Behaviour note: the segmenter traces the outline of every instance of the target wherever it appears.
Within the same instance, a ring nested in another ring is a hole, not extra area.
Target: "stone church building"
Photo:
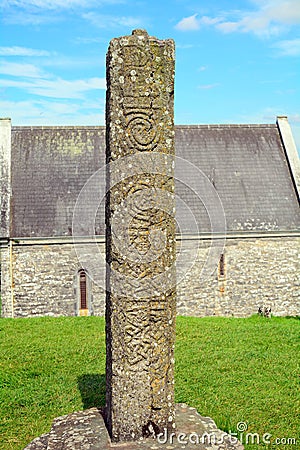
[[[176,155],[186,161],[184,177],[194,186],[199,182],[204,189],[201,196],[180,179],[176,179],[176,194],[179,213],[181,201],[191,213],[180,217],[177,236],[178,270],[182,275],[177,284],[177,311],[179,315],[207,316],[216,315],[245,317],[255,313],[261,305],[271,306],[274,315],[299,315],[300,307],[299,252],[300,240],[299,185],[300,177],[299,160],[287,117],[279,116],[275,124],[237,125],[207,125],[175,126],[175,139]],[[1,271],[1,317],[20,317],[73,315],[103,315],[105,302],[105,268],[99,266],[99,280],[94,280],[87,265],[78,258],[78,245],[85,253],[96,244],[99,254],[105,255],[105,232],[104,201],[100,202],[93,230],[93,236],[73,236],[73,213],[80,192],[92,175],[105,164],[105,127],[34,127],[12,126],[10,119],[1,119],[0,123]],[[215,231],[212,224],[210,199],[218,198],[217,213],[226,218],[226,226]],[[104,175],[99,182],[105,187]],[[191,225],[191,216],[197,226]]]

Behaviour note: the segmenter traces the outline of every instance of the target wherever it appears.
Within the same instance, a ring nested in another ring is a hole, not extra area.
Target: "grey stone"
[[[47,450],[47,449],[49,434],[44,434],[35,439],[28,445],[26,446],[24,450]]]
[[[270,302],[274,316],[299,316],[300,306],[299,283],[299,254],[300,238],[296,236],[292,237],[284,236],[253,239],[227,236],[225,251],[226,269],[226,281],[224,293],[220,293],[217,269],[206,279],[201,278],[201,271],[209,250],[210,241],[181,240],[178,236],[176,240],[177,253],[182,248],[191,264],[183,280],[177,280],[177,315],[204,317],[203,316],[216,314],[228,316],[246,317],[256,313],[262,302]],[[12,250],[13,274],[13,287],[10,278],[10,249],[6,247],[1,249],[1,261],[2,317],[63,316],[71,316],[77,314],[75,304],[78,300],[76,278],[79,266],[73,245],[69,242],[57,243],[50,245],[30,245],[14,244]],[[93,282],[91,286],[91,306],[95,315],[103,317],[105,308],[105,290]],[[97,246],[105,256],[105,244],[103,238]],[[215,311],[215,298],[219,303],[219,310]],[[102,286],[105,286],[105,274],[103,269]],[[196,243],[199,248],[195,256]],[[63,289],[64,284],[69,289]],[[14,302],[12,303],[12,290]]]
[[[107,232],[106,236],[108,273],[107,278],[106,319],[107,365],[106,369],[107,391],[105,415],[107,426],[113,441],[137,440],[146,434],[151,427],[158,431],[165,427],[169,430],[174,428],[174,352],[176,307],[175,288],[175,254],[174,145],[173,102],[174,86],[174,41],[168,40],[162,41],[148,35],[144,30],[134,30],[132,35],[111,40],[107,56],[107,161],[108,165],[107,178],[109,193],[107,198],[106,213]]]
[[[48,437],[48,441],[47,450],[96,450],[108,447],[109,443],[109,437],[100,412],[97,408],[92,408],[84,412],[76,412],[72,414],[55,419]]]
[[[147,438],[142,438],[137,441],[131,441],[119,443],[112,443],[108,433],[101,413],[97,408],[93,408],[57,418],[53,423],[50,433],[42,435],[42,436],[33,440],[24,450],[107,450],[111,449],[118,450],[139,450],[143,449],[147,450],[164,449],[177,450],[181,449],[192,450],[196,448],[200,450],[244,450],[243,445],[234,437],[218,429],[215,423],[211,418],[200,416],[196,409],[183,404],[177,404],[175,408],[176,432],[163,430],[162,436],[151,436]]]

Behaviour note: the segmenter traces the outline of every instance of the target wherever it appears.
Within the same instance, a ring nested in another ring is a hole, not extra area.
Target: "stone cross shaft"
[[[134,30],[131,35],[111,40],[107,56],[107,96],[106,111],[107,167],[106,234],[107,283],[106,310],[106,404],[104,416],[112,441],[135,441],[142,437],[157,434],[165,429],[175,429],[174,382],[174,353],[176,308],[175,241],[174,162],[175,157],[173,108],[174,86],[174,42],[170,40],[160,40],[149,36],[145,30]]]

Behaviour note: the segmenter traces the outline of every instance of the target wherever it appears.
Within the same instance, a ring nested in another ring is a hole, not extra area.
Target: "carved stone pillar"
[[[145,30],[133,30],[132,35],[111,40],[107,56],[107,109],[106,113],[107,155],[106,251],[107,267],[106,331],[107,361],[106,365],[107,389],[105,416],[106,423],[113,441],[128,441],[175,428],[174,383],[174,352],[176,307],[175,288],[175,219],[174,196],[174,139],[173,103],[174,87],[174,42],[170,40],[160,40],[149,36]]]

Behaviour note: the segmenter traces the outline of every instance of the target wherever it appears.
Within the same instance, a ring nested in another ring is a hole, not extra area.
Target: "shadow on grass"
[[[78,377],[77,381],[78,387],[80,391],[84,409],[88,409],[93,407],[102,408],[105,404],[106,383],[105,374],[85,374]]]

